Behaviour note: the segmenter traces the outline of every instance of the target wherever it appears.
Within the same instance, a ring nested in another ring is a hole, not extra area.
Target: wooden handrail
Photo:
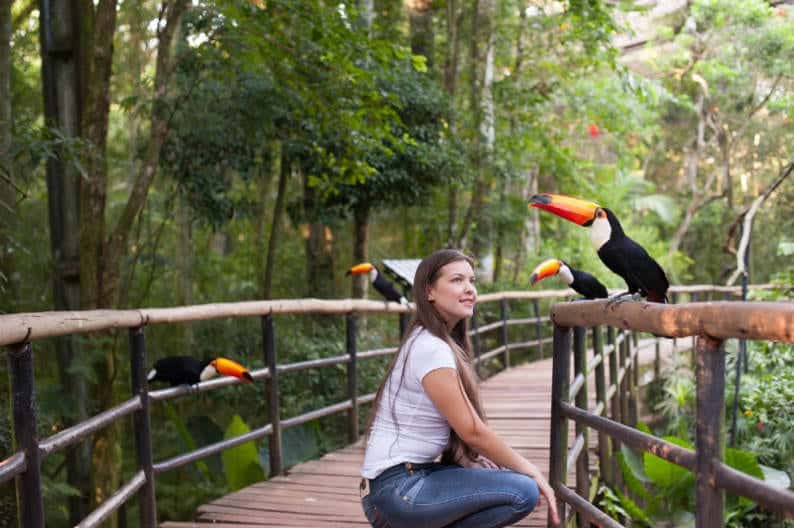
[[[580,326],[589,327],[605,325],[645,332],[667,337],[683,337],[703,335],[721,339],[729,338],[756,339],[794,343],[794,302],[725,302],[689,303],[685,305],[675,305],[641,302],[612,302],[604,300],[557,304],[552,307],[552,319],[558,326],[571,327]]]
[[[280,314],[345,314],[353,312],[362,313],[408,313],[413,309],[393,302],[351,299],[328,300],[327,299],[287,299],[267,301],[251,301],[162,308],[146,308],[135,310],[110,310],[54,311],[0,315],[0,346],[52,337],[74,334],[81,334],[123,328],[134,328],[144,325],[182,323],[234,317],[251,317]],[[478,297],[478,304],[504,300],[533,300],[572,297],[577,294],[571,289],[559,290],[511,291],[483,294]],[[670,293],[697,293],[706,292],[739,294],[741,290],[737,287],[695,285],[670,287]],[[770,289],[774,285],[750,285],[750,289]]]

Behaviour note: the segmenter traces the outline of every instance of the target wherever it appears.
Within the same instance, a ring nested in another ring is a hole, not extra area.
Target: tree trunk
[[[11,67],[10,46],[12,31],[11,8],[12,2],[3,2],[0,6],[0,291],[3,299],[0,303],[0,310],[5,313],[18,311],[15,287],[13,253],[10,249],[12,244],[16,217],[13,157],[11,152],[12,142]],[[5,520],[8,526],[17,526],[15,487],[7,485],[0,488],[0,518]],[[4,434],[0,436],[0,460],[13,454],[14,450],[11,435]],[[11,431],[11,417],[10,406],[6,403],[0,411],[0,431]],[[4,395],[11,394],[10,381],[6,368],[0,366],[0,392]]]
[[[264,272],[263,287],[263,299],[272,299],[272,280],[275,263],[275,257],[278,246],[278,235],[280,231],[285,199],[287,182],[291,171],[291,163],[287,156],[286,149],[280,148],[274,154],[274,158],[278,160],[277,164],[274,163],[274,170],[278,170],[279,175],[277,193],[273,213],[269,238]]]
[[[14,275],[15,270],[12,246],[16,221],[16,188],[15,184],[12,148],[12,134],[11,69],[10,46],[12,31],[11,2],[3,2],[0,6],[0,292],[3,298],[0,308],[3,312],[15,312],[17,299]]]
[[[445,51],[444,72],[444,89],[451,98],[455,95],[457,84],[458,65],[460,56],[460,33],[463,17],[457,6],[457,0],[447,0],[446,9],[446,16],[447,38]],[[456,182],[450,182],[448,188],[447,248],[455,246],[455,232],[457,223],[458,191]],[[450,127],[454,134],[456,124],[451,122]]]
[[[80,62],[79,25],[71,3],[45,0],[40,11],[41,52],[45,123],[67,138],[77,138],[80,134],[80,95],[79,70]],[[54,264],[53,277],[53,297],[55,310],[78,310],[81,306],[80,289],[79,208],[80,178],[75,166],[64,155],[48,159],[46,169],[52,260]],[[66,426],[87,419],[88,386],[84,378],[71,375],[70,370],[73,357],[79,353],[78,341],[70,337],[56,338],[56,352],[59,378],[63,392],[69,400],[67,407],[74,412],[63,418]],[[67,456],[67,483],[79,491],[79,495],[68,499],[70,523],[76,524],[92,510],[93,485],[91,479],[91,444],[84,441]]]
[[[193,260],[192,229],[189,204],[184,196],[178,196],[176,200],[176,207],[177,243],[175,264],[177,284],[176,293],[176,301],[178,305],[188,306],[193,304]],[[176,331],[178,335],[179,343],[183,354],[190,355],[194,342],[192,325],[177,325]]]
[[[258,219],[255,230],[255,246],[256,250],[255,271],[258,290],[265,299],[265,287],[266,249],[265,232],[272,218],[272,208],[268,207],[272,181],[280,171],[281,161],[281,141],[275,140],[263,146],[263,156],[270,163],[257,163],[257,172],[259,176],[259,201],[257,211]]]
[[[168,94],[168,84],[174,67],[172,45],[182,17],[187,7],[187,0],[177,0],[164,5],[163,11],[167,22],[158,33],[159,41],[155,73],[153,103],[151,115],[150,135],[144,161],[133,186],[130,195],[112,232],[103,245],[103,249],[100,253],[102,265],[98,268],[99,278],[95,283],[99,296],[92,292],[98,308],[113,306],[118,298],[121,259],[126,252],[127,241],[134,221],[145,203],[149,188],[156,174],[160,159],[161,150],[169,131],[169,117],[165,107],[165,101]]]
[[[91,146],[84,163],[86,170],[81,197],[80,263],[81,267],[81,305],[87,309],[115,307],[118,303],[122,256],[127,253],[127,241],[138,214],[143,206],[159,162],[160,152],[168,130],[167,117],[163,105],[172,68],[172,43],[188,0],[164,4],[161,14],[167,19],[165,25],[157,24],[159,43],[156,63],[150,135],[146,157],[133,185],[127,202],[110,236],[106,238],[105,210],[107,179],[106,149],[113,54],[113,39],[116,27],[117,0],[99,0],[94,18],[90,0],[83,3],[84,20],[87,31],[81,31],[90,46],[84,56],[89,67],[87,78],[83,84],[86,101],[82,122],[84,136]],[[117,424],[103,429],[95,436],[93,466],[97,484],[93,492],[96,503],[104,501],[116,491],[121,481],[120,430]],[[97,377],[100,381],[93,399],[101,409],[107,409],[115,404],[114,382],[117,378],[117,357],[115,348],[104,354],[104,360],[97,365]],[[87,340],[86,347],[101,347],[100,343]]]
[[[304,193],[304,213],[308,221],[308,232],[306,240],[307,297],[330,298],[334,296],[334,271],[332,247],[332,234],[329,227],[317,220],[317,216],[314,190],[308,183],[309,175],[302,169]]]
[[[412,54],[425,56],[428,69],[432,69],[434,61],[434,30],[431,4],[431,0],[414,0],[407,3],[410,32],[410,41]]]
[[[517,265],[514,269],[513,282],[517,282],[522,263],[524,262],[526,255],[533,254],[540,245],[540,224],[539,211],[535,208],[531,208],[524,223],[524,227],[521,234],[521,242],[518,246],[516,261]],[[523,196],[525,201],[538,192],[538,184],[539,168],[534,168],[529,171],[527,177],[526,186],[523,192]]]
[[[370,213],[370,207],[364,206],[355,210],[354,217],[353,263],[357,264],[368,260],[368,248],[369,240],[368,229]],[[354,275],[352,282],[352,298],[357,299],[361,299],[366,298],[369,279],[369,275]]]
[[[474,118],[472,125],[476,131],[472,149],[473,155],[472,165],[475,175],[471,193],[471,199],[458,236],[459,245],[463,247],[475,218],[480,218],[486,201],[492,175],[491,166],[495,137],[493,96],[492,92],[494,59],[494,41],[493,20],[495,6],[493,0],[474,0],[473,8],[471,58],[471,107]],[[476,259],[481,257],[483,252],[483,239],[476,234],[472,237],[471,250]],[[478,37],[479,30],[483,30],[483,39],[486,44],[484,62],[479,52]]]
[[[495,283],[499,281],[502,273],[503,261],[503,248],[505,233],[504,220],[497,220],[494,255],[494,265],[492,281]],[[506,182],[503,182],[500,188],[499,197],[499,202],[500,210],[504,211],[507,205],[506,200]]]
[[[113,59],[113,39],[116,27],[117,0],[103,0],[98,3],[88,39],[88,53],[84,55],[88,65],[87,76],[84,83],[86,96],[82,120],[83,136],[89,145],[83,162],[87,173],[82,183],[80,199],[81,249],[81,295],[84,309],[114,307],[116,299],[103,298],[101,278],[105,250],[103,242],[105,234],[105,224],[104,220],[107,188],[107,172],[106,149],[110,100],[110,83]]]

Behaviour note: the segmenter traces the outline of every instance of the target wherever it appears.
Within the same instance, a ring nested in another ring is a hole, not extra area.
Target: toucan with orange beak
[[[558,259],[548,259],[537,266],[532,272],[530,279],[531,284],[534,285],[544,279],[551,276],[558,275],[567,285],[587,299],[608,298],[608,293],[607,288],[594,276],[584,271],[575,269],[563,261]]]
[[[346,275],[357,275],[368,274],[372,286],[385,298],[389,301],[396,302],[408,306],[408,301],[406,297],[398,292],[391,282],[386,279],[372,263],[365,262],[352,266],[346,273]]]
[[[190,356],[169,356],[157,360],[146,378],[148,382],[160,381],[167,382],[172,386],[187,384],[191,385],[211,379],[217,375],[232,376],[248,382],[254,382],[253,378],[249,370],[235,361],[221,357],[202,361]]]
[[[589,228],[592,243],[603,263],[612,271],[624,279],[628,287],[628,292],[619,295],[618,297],[628,294],[644,297],[648,302],[667,303],[667,293],[669,282],[663,269],[648,253],[645,249],[625,234],[619,221],[612,211],[587,200],[559,194],[542,193],[532,196],[529,201],[529,205],[549,212],[582,226]]]

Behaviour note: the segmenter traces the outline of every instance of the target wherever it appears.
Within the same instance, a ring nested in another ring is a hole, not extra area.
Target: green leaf
[[[644,453],[643,460],[643,464],[645,472],[653,483],[662,488],[672,488],[692,474],[686,469],[650,453]],[[691,449],[692,445],[682,439],[672,436],[667,436],[662,439],[679,446]]]
[[[652,527],[656,525],[646,513],[631,499],[627,496],[622,494],[619,490],[614,490],[623,508],[627,511],[633,522],[643,526]]]
[[[634,494],[646,500],[652,499],[644,484],[651,482],[645,473],[639,456],[630,449],[625,446],[621,446],[621,452],[617,454],[619,463],[627,486]]]
[[[237,490],[265,479],[265,475],[258,461],[257,449],[254,440],[227,450],[222,453],[224,469],[230,490]],[[224,439],[228,439],[242,435],[250,431],[249,427],[239,415],[234,415],[224,434]]]
[[[765,477],[761,467],[758,463],[756,455],[753,453],[733,448],[726,448],[725,453],[725,462],[728,466],[761,480],[764,480]]]

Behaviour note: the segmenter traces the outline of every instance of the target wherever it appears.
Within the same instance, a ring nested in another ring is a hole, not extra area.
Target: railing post
[[[696,360],[695,356],[697,348],[697,336],[693,334],[692,338],[691,352],[690,356],[691,360],[690,366],[694,369],[696,364]],[[690,302],[693,303],[698,302],[698,294],[694,292],[690,294]]]
[[[507,314],[508,310],[507,303],[507,299],[503,298],[500,301],[500,315],[502,322],[501,332],[502,344],[504,348],[503,355],[503,360],[504,368],[506,369],[510,367],[510,360],[509,341],[507,319]]]
[[[356,314],[351,312],[346,316],[346,351],[348,356],[347,371],[347,387],[348,397],[351,402],[351,407],[348,413],[348,440],[351,444],[358,440],[359,435],[358,418],[359,411],[357,399],[357,358],[356,335]]]
[[[26,462],[26,470],[17,477],[17,490],[20,512],[19,525],[24,528],[43,528],[45,524],[41,484],[41,461],[37,430],[37,414],[35,400],[35,388],[32,352],[30,342],[8,346],[9,365],[11,374],[12,390],[14,431],[17,448],[25,452]]]
[[[582,374],[585,380],[575,397],[575,406],[584,411],[588,411],[588,394],[587,381],[588,377],[585,341],[586,341],[586,332],[584,327],[576,326],[573,330],[574,370],[574,377]],[[589,458],[588,454],[589,444],[588,426],[576,421],[575,428],[576,436],[582,435],[584,443],[576,462],[576,484],[577,494],[589,502]],[[577,527],[585,526],[583,517],[577,513]]]
[[[405,312],[399,313],[399,336],[401,341],[404,336],[407,328],[408,323],[408,319],[410,314]]]
[[[677,338],[674,337],[672,340],[673,349],[672,352],[673,357],[677,357]],[[673,304],[677,304],[678,302],[678,294],[675,292],[673,292],[670,297],[672,305]]]
[[[639,349],[637,336],[637,332],[631,331],[632,339],[629,348],[629,356],[631,359],[632,371],[632,375],[630,383],[631,389],[630,409],[631,425],[635,427],[639,420],[639,372],[640,368],[639,357]]]
[[[618,356],[620,369],[623,370],[623,376],[621,381],[619,390],[620,396],[620,422],[627,425],[629,424],[629,412],[628,405],[629,401],[628,392],[628,385],[631,374],[630,367],[627,363],[629,340],[627,331],[623,330],[621,334],[622,339],[619,345]]]
[[[610,349],[609,354],[609,379],[610,387],[614,389],[612,396],[609,403],[610,409],[610,416],[613,421],[620,422],[620,385],[618,381],[619,366],[618,361],[618,352],[615,337],[615,327],[607,326],[607,345]],[[610,466],[611,476],[613,480],[610,484],[617,485],[618,481],[622,474],[618,465],[616,457],[612,457]],[[618,439],[610,438],[612,453],[618,453],[621,449],[621,445]]]
[[[144,326],[129,329],[129,341],[131,372],[131,388],[133,395],[139,396],[141,401],[141,409],[134,413],[133,420],[138,465],[143,472],[146,480],[138,492],[138,500],[140,519],[140,526],[147,528],[156,528],[157,524],[156,511],[156,500],[151,437],[150,408],[150,401],[148,395]]]
[[[283,470],[282,441],[280,417],[279,388],[277,366],[277,356],[275,348],[275,335],[272,314],[261,317],[262,324],[263,346],[265,363],[269,371],[269,379],[267,383],[266,396],[268,407],[268,413],[272,428],[269,440],[269,453],[270,473],[268,477],[281,474]]]
[[[696,437],[695,441],[696,453],[696,528],[704,528],[714,526],[723,526],[724,491],[715,485],[716,480],[715,463],[723,459],[722,429],[724,409],[724,389],[725,357],[722,342],[706,336],[699,336],[697,343],[696,366]]]
[[[475,305],[471,319],[471,326],[473,334],[473,338],[472,343],[474,350],[476,360],[476,371],[478,378],[482,378],[481,369],[481,362],[480,358],[481,354],[481,345],[478,327],[478,307]]]
[[[661,365],[661,349],[660,351],[661,342],[660,338],[655,338],[655,344],[654,342],[655,347],[654,364],[654,379],[656,380],[660,379]]]
[[[592,344],[594,357],[601,356],[601,361],[595,366],[595,380],[596,402],[602,404],[601,416],[607,416],[607,411],[609,404],[606,400],[606,385],[605,366],[606,358],[604,354],[603,342],[601,338],[601,330],[599,326],[592,327]],[[598,443],[599,465],[601,475],[606,477],[607,482],[612,480],[609,465],[610,450],[609,446],[610,438],[604,433],[598,431]]]
[[[542,332],[540,317],[540,313],[539,300],[534,298],[532,302],[535,320],[536,333],[536,337],[538,346],[539,359],[543,359],[544,355],[543,353]]]
[[[551,394],[552,402],[551,408],[550,461],[549,477],[550,485],[555,489],[566,483],[567,452],[568,446],[568,419],[562,415],[560,403],[568,401],[571,343],[571,335],[570,328],[558,326],[554,324],[553,353],[552,388]],[[565,505],[561,498],[557,498],[557,507],[561,521],[561,526],[565,526]],[[547,526],[552,526],[550,519]]]

